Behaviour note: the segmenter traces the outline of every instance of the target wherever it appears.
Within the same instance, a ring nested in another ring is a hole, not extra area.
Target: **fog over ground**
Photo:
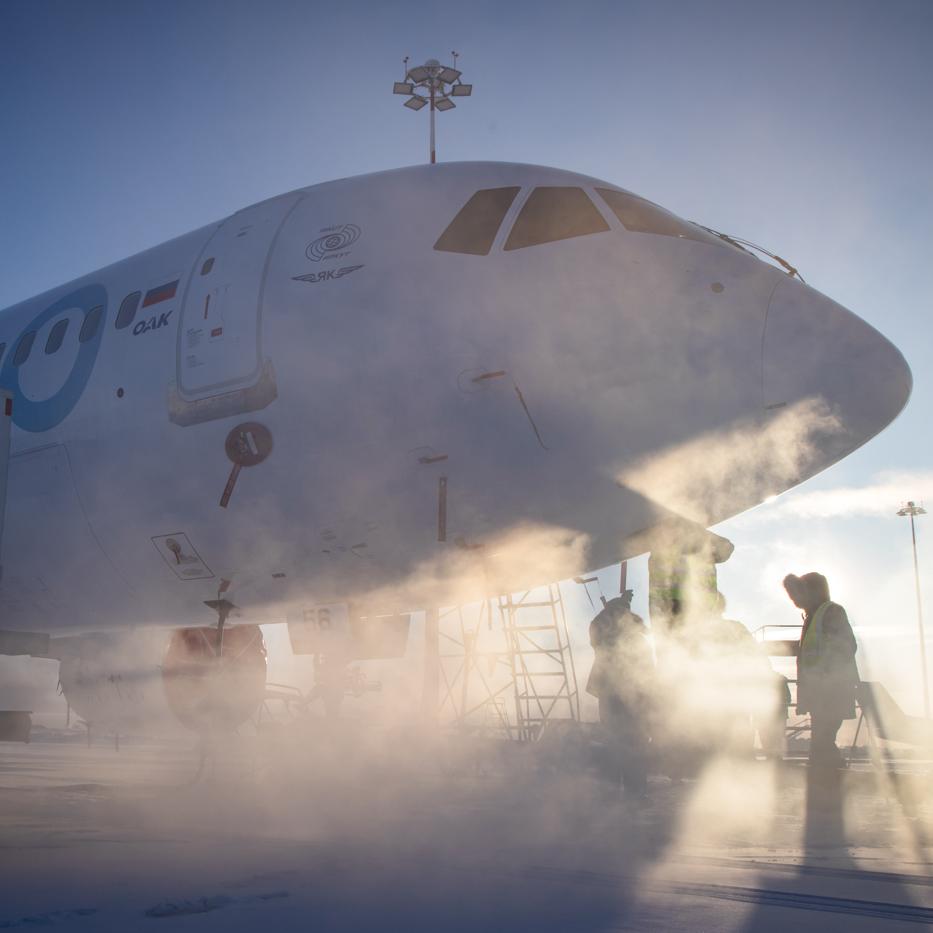
[[[402,722],[346,720],[337,727],[316,718],[283,730],[216,741],[199,778],[196,749],[182,743],[128,743],[118,752],[106,744],[42,740],[11,751],[0,766],[0,799],[4,842],[0,854],[6,886],[0,921],[11,927],[55,924],[63,929],[102,930],[160,921],[175,928],[255,929],[256,925],[349,930],[384,924],[413,930],[448,929],[679,929],[768,930],[786,924],[788,907],[800,929],[899,929],[911,910],[929,922],[933,901],[925,865],[930,802],[921,786],[885,787],[869,772],[844,774],[842,793],[808,785],[802,769],[715,756],[686,784],[653,778],[648,802],[627,798],[599,775],[595,760],[572,743],[561,747],[504,745],[478,737],[438,735],[406,714]]]

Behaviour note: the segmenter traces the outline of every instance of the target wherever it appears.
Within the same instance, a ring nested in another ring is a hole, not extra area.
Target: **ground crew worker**
[[[715,686],[715,701],[707,712],[708,723],[715,726],[715,733],[706,738],[705,752],[716,750],[747,756],[754,753],[754,720],[769,704],[773,671],[758,642],[741,622],[725,617],[726,599],[718,590],[713,599],[713,611],[697,619],[691,633],[693,638],[692,651],[695,673]]]
[[[859,679],[855,658],[857,643],[843,607],[831,601],[827,579],[819,573],[809,573],[799,577],[789,574],[782,583],[792,602],[805,613],[798,653],[797,713],[810,713],[811,724],[810,762],[814,765],[838,766],[842,760],[834,739],[844,719],[855,719],[855,695]]]
[[[598,698],[600,721],[605,731],[611,755],[613,777],[622,783],[627,792],[640,796],[646,792],[648,768],[650,693],[654,678],[654,658],[643,619],[630,610],[632,591],[626,591],[621,597],[610,600],[590,624],[589,635],[596,656],[586,687],[587,692]]]
[[[772,670],[759,644],[742,623],[724,616],[726,605],[724,596],[717,590],[709,599],[706,611],[695,610],[681,628],[670,633],[659,651],[659,673],[663,686],[664,704],[659,707],[653,739],[658,753],[663,756],[663,769],[671,778],[682,780],[696,777],[714,755],[723,754],[747,758],[754,755],[754,719],[770,706]]]

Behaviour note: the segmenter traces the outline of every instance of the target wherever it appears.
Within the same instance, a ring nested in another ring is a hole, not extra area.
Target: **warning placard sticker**
[[[154,545],[166,563],[173,571],[180,580],[193,580],[212,579],[214,575],[195,549],[185,533],[175,531],[175,533],[151,537]]]

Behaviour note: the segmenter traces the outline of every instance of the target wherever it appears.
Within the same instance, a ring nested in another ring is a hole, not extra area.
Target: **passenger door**
[[[188,424],[262,408],[275,398],[275,381],[271,361],[263,357],[261,312],[268,256],[282,223],[303,195],[289,194],[263,202],[235,214],[218,227],[199,256],[187,286],[179,322],[176,383],[169,416],[177,423]]]

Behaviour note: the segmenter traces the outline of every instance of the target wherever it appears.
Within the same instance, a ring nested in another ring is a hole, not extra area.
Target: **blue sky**
[[[720,527],[738,546],[721,576],[732,613],[751,627],[795,618],[778,587],[784,572],[825,568],[860,631],[869,672],[895,681],[903,699],[915,704],[919,685],[908,528],[892,514],[902,498],[933,496],[929,356],[933,348],[930,302],[933,294],[933,114],[933,4],[926,2],[615,2],[462,4],[266,2],[76,2],[6,0],[0,7],[0,188],[1,308],[282,191],[337,177],[413,164],[427,157],[427,115],[408,112],[390,92],[404,56],[447,59],[454,48],[475,95],[438,119],[438,158],[528,161],[585,172],[636,191],[691,219],[756,241],[788,258],[810,283],[871,322],[901,347],[914,371],[914,398],[897,422],[860,451],[799,490]],[[920,524],[921,571],[933,634],[933,541]]]

